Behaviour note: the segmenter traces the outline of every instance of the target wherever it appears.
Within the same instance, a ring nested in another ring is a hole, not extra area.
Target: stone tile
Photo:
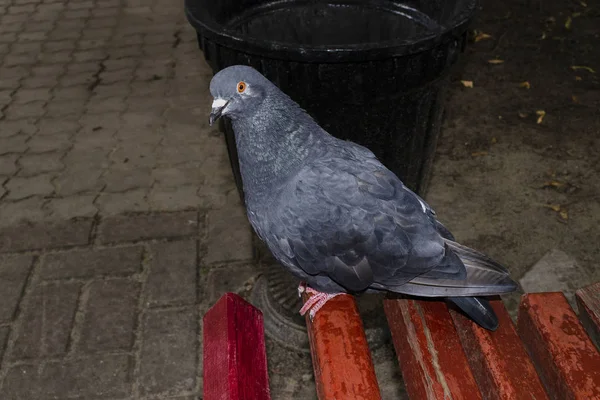
[[[22,326],[15,342],[11,355],[11,359],[18,360],[48,356],[61,355],[66,353],[81,287],[81,283],[65,282],[47,284],[34,287],[28,306],[22,315]]]
[[[169,187],[165,188],[158,186],[154,186],[150,191],[148,198],[149,203],[154,210],[167,210],[171,211],[186,209],[198,208],[201,203],[201,200],[197,193],[199,187],[195,186],[191,186]]]
[[[67,67],[67,77],[84,73],[88,73],[92,77],[96,72],[100,71],[101,67],[97,61],[90,61],[88,62],[74,62],[70,63]]]
[[[168,146],[160,148],[158,159],[159,162],[168,163],[178,163],[200,161],[204,159],[208,151],[205,144],[190,144],[188,145]]]
[[[33,124],[26,120],[9,121],[3,120],[5,121],[0,121],[0,137],[8,137],[20,134],[24,134],[29,136],[35,134],[38,128]]]
[[[90,96],[90,92],[86,86],[82,85],[83,86],[76,86],[65,88],[61,87],[53,89],[53,99],[58,100],[64,101],[69,100],[79,100],[83,102],[87,100]]]
[[[60,174],[53,182],[56,189],[56,194],[60,196],[69,196],[83,192],[97,192],[103,187],[103,183],[99,180],[103,170],[96,168],[87,168],[85,169],[69,169]]]
[[[198,348],[197,344],[198,316],[195,308],[183,310],[151,310],[146,313],[142,333],[141,368],[139,377],[140,391],[142,395],[154,394],[164,396],[179,394],[184,391],[191,391],[195,387],[197,375],[197,354]]]
[[[79,100],[69,100],[65,101],[53,101],[49,103],[46,107],[46,116],[53,118],[61,117],[66,116],[71,116],[78,117],[84,114],[85,110],[85,105]]]
[[[76,48],[76,38],[74,39],[64,38],[66,39],[58,39],[53,41],[49,40],[44,42],[43,47],[46,50],[50,52],[65,51],[70,51]]]
[[[86,352],[121,350],[129,351],[133,344],[136,315],[140,287],[140,283],[127,279],[105,281],[94,281],[89,288],[89,298],[85,317],[82,329],[79,350]]]
[[[71,120],[62,118],[58,119],[44,118],[44,120],[39,123],[38,135],[70,134],[69,135],[76,133],[80,127],[76,120]]]
[[[12,90],[0,90],[0,107],[2,107],[2,108],[6,106],[12,102]],[[11,135],[5,134],[2,135],[5,136],[9,136]]]
[[[192,304],[196,302],[197,274],[197,244],[195,240],[189,240],[185,241],[180,241],[156,244],[151,246],[151,253],[152,257],[146,290],[147,290],[147,300],[149,305],[185,304]]]
[[[73,170],[85,168],[86,169],[99,169],[101,170],[108,167],[110,163],[108,156],[110,149],[78,149],[72,148],[62,161],[69,169]]]
[[[239,265],[222,267],[210,269],[206,277],[205,290],[202,300],[203,303],[213,305],[224,293],[229,292],[239,293],[245,290],[245,286],[247,282],[257,277],[260,273],[258,266],[252,263],[247,265]],[[279,266],[273,266],[276,268]]]
[[[195,167],[181,166],[170,167],[169,165],[164,167],[157,167],[152,171],[152,175],[156,182],[157,186],[164,188],[168,188],[186,186],[193,186],[197,187],[203,184],[206,179],[199,166]]]
[[[62,75],[65,71],[65,67],[61,65],[49,65],[47,66],[37,66],[31,69],[31,71],[34,75],[41,76],[58,76]]]
[[[12,155],[8,155],[0,156],[0,171],[2,171],[2,174],[6,175],[10,175],[14,174],[17,170],[17,164],[16,162],[19,156],[15,154],[10,154]]]
[[[124,213],[135,212],[148,211],[149,207],[146,200],[148,189],[134,189],[129,191],[116,193],[101,193],[95,202],[101,214],[105,216],[110,216]]]
[[[39,63],[46,64],[65,64],[71,61],[71,51],[58,51],[56,52],[41,52],[37,55]]]
[[[40,101],[48,101],[51,96],[50,90],[46,89],[19,89],[14,96],[15,102],[18,104],[25,104]]]
[[[80,245],[85,245],[89,243],[89,238],[93,221],[91,218],[80,219],[67,221],[57,221],[28,223],[24,223],[14,226],[0,228],[0,253],[52,248]]]
[[[0,302],[0,323],[8,322],[12,320],[19,302],[21,298],[26,281],[32,266],[33,257],[22,255],[20,256],[6,256],[0,257],[0,293],[2,293],[2,302]]]
[[[48,254],[43,259],[40,272],[40,278],[45,279],[89,278],[103,276],[127,276],[141,271],[142,253],[142,247],[138,246],[123,247],[89,250],[76,250],[58,253]]]
[[[58,78],[53,76],[34,76],[23,79],[20,83],[20,86],[24,88],[52,88],[58,84]]]
[[[106,149],[110,149],[117,146],[118,141],[114,136],[114,131],[107,129],[100,129],[96,131],[88,132],[84,128],[73,137],[73,150],[78,151],[92,151],[95,149],[101,149],[102,153]]]
[[[35,64],[37,60],[37,55],[34,53],[30,54],[9,54],[4,57],[3,62],[3,66],[31,66]]]
[[[40,197],[36,196],[14,202],[10,201],[6,201],[0,202],[0,227],[5,227],[20,224],[26,221],[38,221],[43,219],[44,217],[43,205],[45,200]]]
[[[22,43],[14,43],[11,47],[11,51],[13,54],[32,53],[36,53],[36,54],[40,52],[42,48],[42,43],[38,42],[26,42]]]
[[[10,331],[9,327],[0,327],[0,362],[2,362],[7,343],[8,337]]]
[[[238,260],[249,260],[253,258],[253,251],[251,229],[243,208],[239,206],[208,211],[207,222],[208,234],[206,244],[206,254],[202,261],[208,264],[219,262]]]
[[[110,158],[117,167],[122,168],[131,167],[129,168],[138,167],[148,167],[153,168],[156,164],[156,159],[154,154],[155,146],[153,145],[135,144],[137,145],[130,144],[124,145],[122,144],[112,153]]]
[[[136,169],[112,169],[108,171],[102,179],[106,186],[105,189],[106,192],[121,192],[133,189],[142,188],[151,188],[153,181],[151,168],[138,168]]]
[[[60,159],[65,155],[59,152],[51,152],[53,153],[33,154],[27,154],[20,157],[18,162],[21,168],[19,171],[19,176],[27,177],[42,174],[42,173],[58,171],[64,168],[64,166]]]
[[[160,238],[173,238],[194,236],[198,234],[199,230],[197,213],[194,211],[186,211],[184,212],[137,214],[122,216],[116,216],[103,219],[100,223],[98,230],[98,238],[101,243],[108,243],[132,241]]]
[[[43,208],[49,219],[60,220],[83,217],[94,217],[98,212],[97,207],[93,204],[96,197],[94,193],[93,195],[80,195],[58,198],[49,198],[44,204]]]
[[[33,137],[29,140],[27,144],[29,148],[29,153],[41,153],[68,150],[71,146],[70,134],[65,133],[60,134],[48,135],[37,135]]]
[[[126,108],[123,98],[112,98],[100,99],[96,99],[92,98],[88,103],[86,107],[87,112],[91,114],[101,114],[109,112],[123,112]]]
[[[103,82],[94,88],[94,95],[99,98],[109,98],[114,96],[116,97],[125,98],[129,93],[129,86],[121,83],[107,83]]]
[[[4,400],[13,400],[36,399],[40,398],[39,395],[40,388],[38,384],[37,365],[17,365],[10,367],[4,380],[4,384],[0,389],[0,397]]]
[[[11,153],[22,153],[26,151],[28,147],[26,143],[28,138],[28,136],[24,134],[20,134],[12,136],[5,138],[0,138],[0,155]]]
[[[11,120],[15,120],[29,118],[39,118],[43,116],[46,112],[46,101],[34,101],[36,102],[31,102],[25,107],[16,103],[12,103],[4,112],[7,119]]]
[[[45,364],[37,381],[31,382],[32,386],[37,383],[43,389],[44,397],[54,399],[77,398],[83,399],[100,398],[121,398],[129,395],[131,390],[131,381],[130,366],[134,362],[129,355],[107,355],[101,354],[86,358],[64,361],[49,362]]]
[[[29,177],[12,177],[5,185],[5,187],[9,192],[6,198],[10,200],[18,200],[37,195],[42,196],[50,195],[54,192],[54,188],[51,182],[53,176],[49,174],[40,175]]]

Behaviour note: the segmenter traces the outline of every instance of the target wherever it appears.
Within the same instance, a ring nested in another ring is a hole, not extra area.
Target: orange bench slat
[[[317,312],[312,323],[307,314],[306,319],[318,397],[322,400],[330,399],[343,400],[377,400],[381,397],[374,369],[363,326],[354,298],[350,295],[344,294],[331,299]],[[303,297],[305,302],[310,296],[305,293]]]
[[[268,379],[264,334],[263,317],[261,311],[250,304],[234,293],[225,293],[206,313],[203,318],[203,400],[270,400],[270,393]]]
[[[508,399],[533,399],[540,400],[548,398],[540,379],[517,333],[513,323],[501,300],[496,297],[490,302],[499,319],[499,327],[494,333],[478,326],[459,311],[452,309],[451,315],[473,373],[484,398],[501,400]]]
[[[579,312],[579,318],[596,347],[600,349],[600,282],[599,282],[576,291],[576,296]]]
[[[404,299],[386,299],[383,304],[407,392],[410,399],[454,399],[477,400],[482,398],[468,363],[445,302],[440,301]]]
[[[532,293],[524,295],[519,308],[518,323],[518,330],[552,398],[557,399],[600,399],[600,354],[589,338],[574,312],[568,303],[563,293],[557,292],[548,293]]]

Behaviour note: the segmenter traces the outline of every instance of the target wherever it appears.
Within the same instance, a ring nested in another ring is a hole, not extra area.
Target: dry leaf
[[[527,81],[525,81],[521,83],[520,82],[519,87],[523,88],[530,89],[531,86],[529,82]]]
[[[578,70],[586,70],[591,73],[595,73],[595,70],[590,67],[586,66],[571,66],[570,68],[575,71]]]
[[[564,183],[556,181],[548,181],[543,184],[543,188],[549,187],[553,187],[558,188],[563,186],[564,184]]]
[[[551,209],[556,212],[559,212],[561,210],[561,206],[557,204],[547,204],[545,206]]]
[[[538,114],[537,124],[541,124],[546,114],[547,113],[543,110],[537,110],[536,113],[537,116]]]
[[[578,81],[582,81],[582,77],[579,76],[575,76],[575,80]]]
[[[460,81],[464,87],[469,88],[473,88],[473,81],[460,80],[462,81]]]
[[[547,35],[546,36],[546,32],[543,32],[541,37],[539,38],[542,40],[546,39]]]
[[[520,118],[526,118],[528,115],[528,113],[520,112],[518,114]]]
[[[559,214],[563,220],[568,220],[568,214],[566,210],[562,209],[559,212]]]
[[[486,151],[477,151],[479,152],[474,152],[470,155],[472,155],[472,157],[484,156],[488,154],[488,152]]]
[[[572,101],[577,104],[581,103],[580,102],[577,96],[576,95],[572,95]]]
[[[492,37],[491,35],[481,32],[477,34],[474,39],[475,42],[478,42],[482,40],[491,39]]]
[[[498,59],[492,59],[488,60],[488,63],[491,64],[495,65],[504,63],[504,60]]]
[[[567,30],[570,30],[571,28],[572,23],[572,19],[569,15],[566,20],[564,25]]]

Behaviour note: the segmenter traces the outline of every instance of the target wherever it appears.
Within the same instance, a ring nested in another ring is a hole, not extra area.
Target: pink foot
[[[323,293],[311,288],[307,286],[305,282],[301,282],[298,287],[298,295],[301,296],[305,292],[312,295],[306,302],[300,310],[300,315],[304,316],[309,309],[309,314],[310,320],[312,321],[317,311],[323,307],[329,300],[344,293]]]

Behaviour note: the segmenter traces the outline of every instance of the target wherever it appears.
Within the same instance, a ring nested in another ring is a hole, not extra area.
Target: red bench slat
[[[203,317],[203,370],[204,380],[203,384],[204,400],[270,400],[264,335],[263,316],[259,310],[234,293],[225,293]]]
[[[579,318],[596,347],[600,349],[600,282],[594,284],[578,290],[576,292],[576,296],[579,312]]]
[[[443,301],[424,301],[409,299],[385,299],[384,307],[407,392],[411,399],[454,399],[477,400],[482,398],[472,373],[446,305]]]
[[[557,292],[549,293],[532,293],[524,295],[519,308],[518,323],[518,331],[553,399],[600,399],[600,355],[583,328],[576,315],[568,303],[563,293]]]
[[[523,344],[518,336],[514,325],[500,298],[496,298],[490,302],[499,319],[499,328],[494,332],[488,331],[478,326],[460,312],[452,309],[451,314],[472,371],[484,398],[501,400],[508,399],[533,399],[540,400],[548,398],[531,360],[528,355]]]
[[[317,312],[312,323],[307,314],[306,319],[318,397],[322,400],[334,399],[339,400],[377,400],[381,398],[362,322],[353,297],[345,294],[331,299]],[[305,293],[302,299],[307,300],[309,295]]]

